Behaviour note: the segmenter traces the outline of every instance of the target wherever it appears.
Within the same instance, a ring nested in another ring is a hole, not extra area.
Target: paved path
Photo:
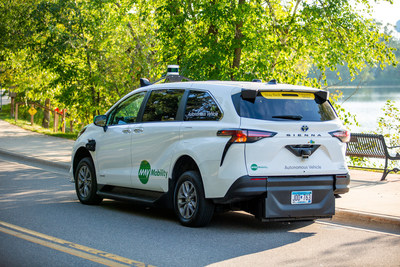
[[[338,208],[357,210],[361,212],[369,212],[377,214],[383,214],[396,216],[400,218],[400,175],[396,174],[390,174],[386,181],[379,181],[383,173],[378,173],[356,170],[351,170],[351,183],[350,192],[339,199],[336,202]]]
[[[74,142],[73,140],[49,136],[25,130],[17,126],[8,123],[0,119],[0,150],[6,153],[16,154],[17,155],[38,161],[44,161],[57,166],[66,168],[70,165],[72,147]]]
[[[351,180],[349,193],[343,195],[342,198],[336,199],[336,214],[333,219],[334,221],[354,224],[358,226],[373,227],[377,229],[385,229],[400,232],[400,174],[388,174],[386,181],[380,181],[382,173],[373,172],[358,170],[350,170]]]

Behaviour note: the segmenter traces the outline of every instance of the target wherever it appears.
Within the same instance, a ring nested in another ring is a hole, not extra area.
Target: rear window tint
[[[222,113],[213,99],[208,92],[193,91],[191,90],[188,97],[185,113],[185,118],[184,116],[185,121],[208,120],[208,121],[219,120],[222,118]]]
[[[326,121],[335,119],[337,116],[330,103],[327,101],[321,104],[314,96],[310,97],[311,94],[307,93],[294,97],[289,94],[282,93],[278,96],[264,92],[259,92],[254,102],[242,99],[241,94],[239,93],[232,96],[234,104],[238,114],[242,117],[262,120],[285,121],[290,120],[313,121]]]
[[[165,121],[174,121],[176,118],[177,112],[179,105],[181,99],[184,93],[184,90],[178,89],[169,89],[165,90],[156,90],[152,91],[149,99],[146,104],[142,121],[144,122]]]

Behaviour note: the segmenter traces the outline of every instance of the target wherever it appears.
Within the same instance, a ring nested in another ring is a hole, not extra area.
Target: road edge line
[[[110,260],[118,261],[125,264],[132,265],[139,267],[145,267],[146,265],[145,263],[116,255],[99,250],[88,247],[58,238],[54,237],[12,224],[0,220],[0,232],[3,229],[25,236],[42,241],[46,243],[53,244],[59,246],[63,248],[69,249],[90,255],[102,259],[112,262],[114,262]],[[121,266],[128,266],[115,262],[115,264],[110,266],[116,266],[117,263]],[[21,238],[28,241],[32,241],[25,238]],[[41,244],[41,245],[53,248],[53,247]],[[8,227],[4,229],[3,227]],[[39,244],[41,243],[33,242]],[[13,236],[20,237],[15,235]]]

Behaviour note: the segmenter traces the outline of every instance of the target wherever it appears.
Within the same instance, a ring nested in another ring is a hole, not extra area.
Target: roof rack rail
[[[277,84],[277,80],[275,79],[273,79],[271,80],[266,84]]]
[[[163,80],[165,80],[165,82],[180,82],[185,80],[188,81],[194,81],[184,76],[181,76],[179,73],[179,65],[168,65],[167,70],[167,74],[162,76],[161,78],[152,83],[147,79],[145,78],[140,78],[140,87],[143,87],[148,86],[154,84]]]

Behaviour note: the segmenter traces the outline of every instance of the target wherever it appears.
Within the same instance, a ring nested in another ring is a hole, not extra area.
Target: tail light
[[[350,132],[346,130],[339,130],[337,131],[329,132],[329,134],[333,137],[334,137],[338,138],[341,142],[348,143],[350,140]]]
[[[217,132],[217,136],[231,136],[230,143],[251,143],[255,142],[264,138],[274,137],[278,133],[266,131],[249,130],[237,129],[228,129],[226,130],[221,130]]]
[[[226,129],[224,130],[220,130],[217,132],[217,136],[229,136],[231,137],[225,146],[221,160],[220,166],[222,166],[225,156],[230,146],[234,143],[253,143],[260,140],[264,138],[274,137],[277,133],[276,132],[262,131],[253,130],[241,129]]]

